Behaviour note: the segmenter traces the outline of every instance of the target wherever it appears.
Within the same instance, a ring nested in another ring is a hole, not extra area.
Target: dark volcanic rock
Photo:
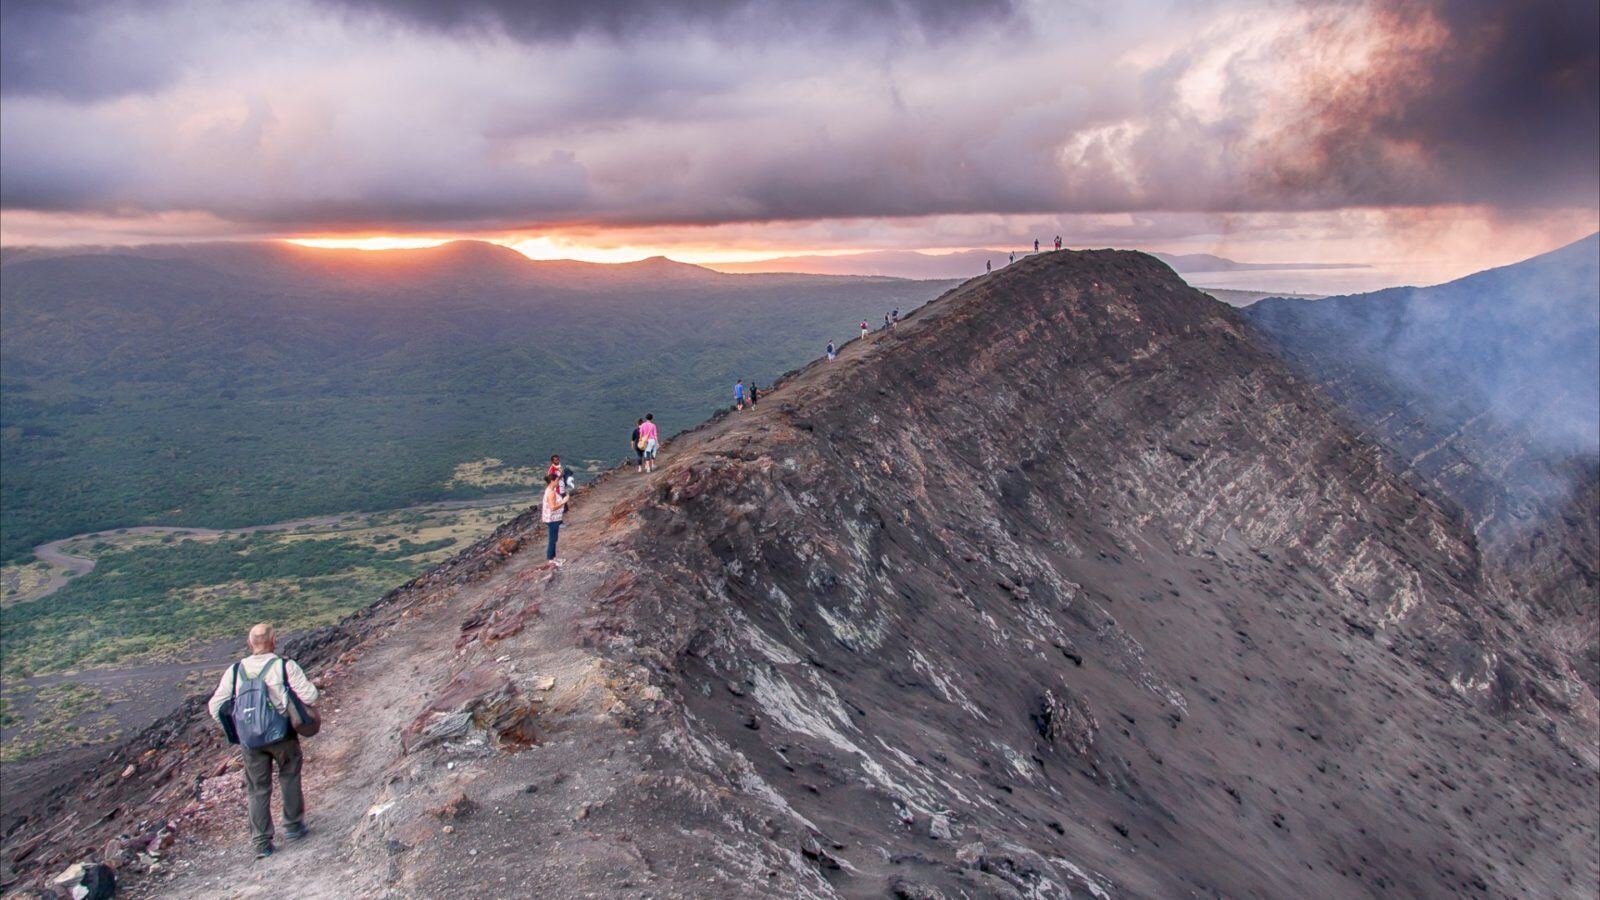
[[[609,476],[582,494],[563,538],[566,566],[545,571],[525,552],[501,557],[497,540],[537,533],[526,516],[345,634],[367,635],[348,666],[376,653],[407,654],[433,692],[406,705],[353,684],[342,713],[386,730],[335,754],[346,770],[383,772],[332,801],[357,811],[341,849],[385,860],[381,884],[358,887],[413,896],[1151,896],[1592,895],[1597,887],[1595,753],[1554,698],[1569,692],[1539,633],[1519,630],[1460,513],[1421,494],[1250,335],[1240,318],[1141,253],[1044,253],[962,286],[881,335],[792,375],[756,411],[726,417],[671,442],[655,477]],[[469,710],[481,736],[399,747],[402,728]],[[537,748],[494,741],[491,712],[508,703],[539,723]],[[538,608],[521,629],[491,642],[474,636],[489,610]],[[312,895],[330,884],[316,866],[296,865],[279,888]],[[430,810],[464,792],[476,811],[444,828]],[[552,673],[556,687],[542,695],[527,673]],[[336,717],[318,740],[344,740]],[[421,659],[403,642],[433,640]]]
[[[1243,314],[1281,356],[1335,399],[1364,433],[1372,435],[1394,454],[1395,467],[1420,485],[1449,498],[1467,511],[1493,570],[1528,607],[1527,625],[1546,632],[1561,664],[1588,686],[1578,704],[1592,707],[1600,690],[1600,234],[1539,257],[1430,288],[1402,288],[1317,301],[1273,299],[1248,307]]]

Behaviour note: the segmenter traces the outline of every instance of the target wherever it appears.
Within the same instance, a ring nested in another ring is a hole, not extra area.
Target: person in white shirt
[[[257,749],[243,748],[244,772],[253,844],[258,859],[272,854],[273,826],[270,809],[273,766],[277,767],[281,793],[286,837],[291,840],[303,838],[308,832],[303,819],[304,805],[301,787],[301,749],[297,735],[291,727],[287,737]],[[275,632],[272,625],[260,622],[250,629],[247,639],[251,654],[224,672],[208,706],[211,716],[221,722],[223,705],[235,696],[241,682],[260,677],[265,683],[268,702],[294,723],[286,686],[305,707],[315,707],[319,691],[296,662],[275,655]]]
[[[559,491],[557,476],[546,474],[546,486],[541,505],[541,517],[547,528],[548,541],[547,548],[547,562],[559,567],[560,563],[556,558],[558,537],[564,514],[570,498]]]

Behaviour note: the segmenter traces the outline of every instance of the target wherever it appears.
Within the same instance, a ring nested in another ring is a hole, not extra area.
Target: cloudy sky
[[[1252,260],[1394,260],[1474,269],[1543,250],[1593,231],[1600,220],[1600,6],[1592,0],[1423,0],[1026,2],[1022,0],[653,0],[461,0],[258,0],[249,4],[161,0],[2,0],[0,15],[0,241],[12,245],[261,237],[414,240],[473,235],[509,242],[535,255],[622,260],[658,252],[698,260],[851,249],[1008,246],[1061,233],[1068,243],[1214,252]]]

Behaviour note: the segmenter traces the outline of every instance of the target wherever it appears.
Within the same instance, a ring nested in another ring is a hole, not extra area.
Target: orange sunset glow
[[[782,255],[838,256],[858,252],[855,248],[821,247],[788,247],[760,249],[686,244],[657,245],[626,243],[611,244],[591,243],[554,236],[523,237],[487,236],[464,234],[452,236],[413,236],[379,235],[286,238],[284,242],[309,248],[372,251],[420,249],[439,246],[456,240],[479,240],[513,249],[533,260],[569,260],[605,264],[625,263],[663,256],[682,262],[703,265],[760,261]]]

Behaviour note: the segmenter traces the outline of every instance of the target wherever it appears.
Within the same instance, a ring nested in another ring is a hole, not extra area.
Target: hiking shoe
[[[271,856],[273,852],[273,847],[269,845],[263,848],[258,848],[255,852],[255,858],[258,860],[266,858]]]
[[[289,840],[296,841],[302,839],[308,835],[309,831],[308,826],[302,825],[297,827],[285,829],[285,837]]]

